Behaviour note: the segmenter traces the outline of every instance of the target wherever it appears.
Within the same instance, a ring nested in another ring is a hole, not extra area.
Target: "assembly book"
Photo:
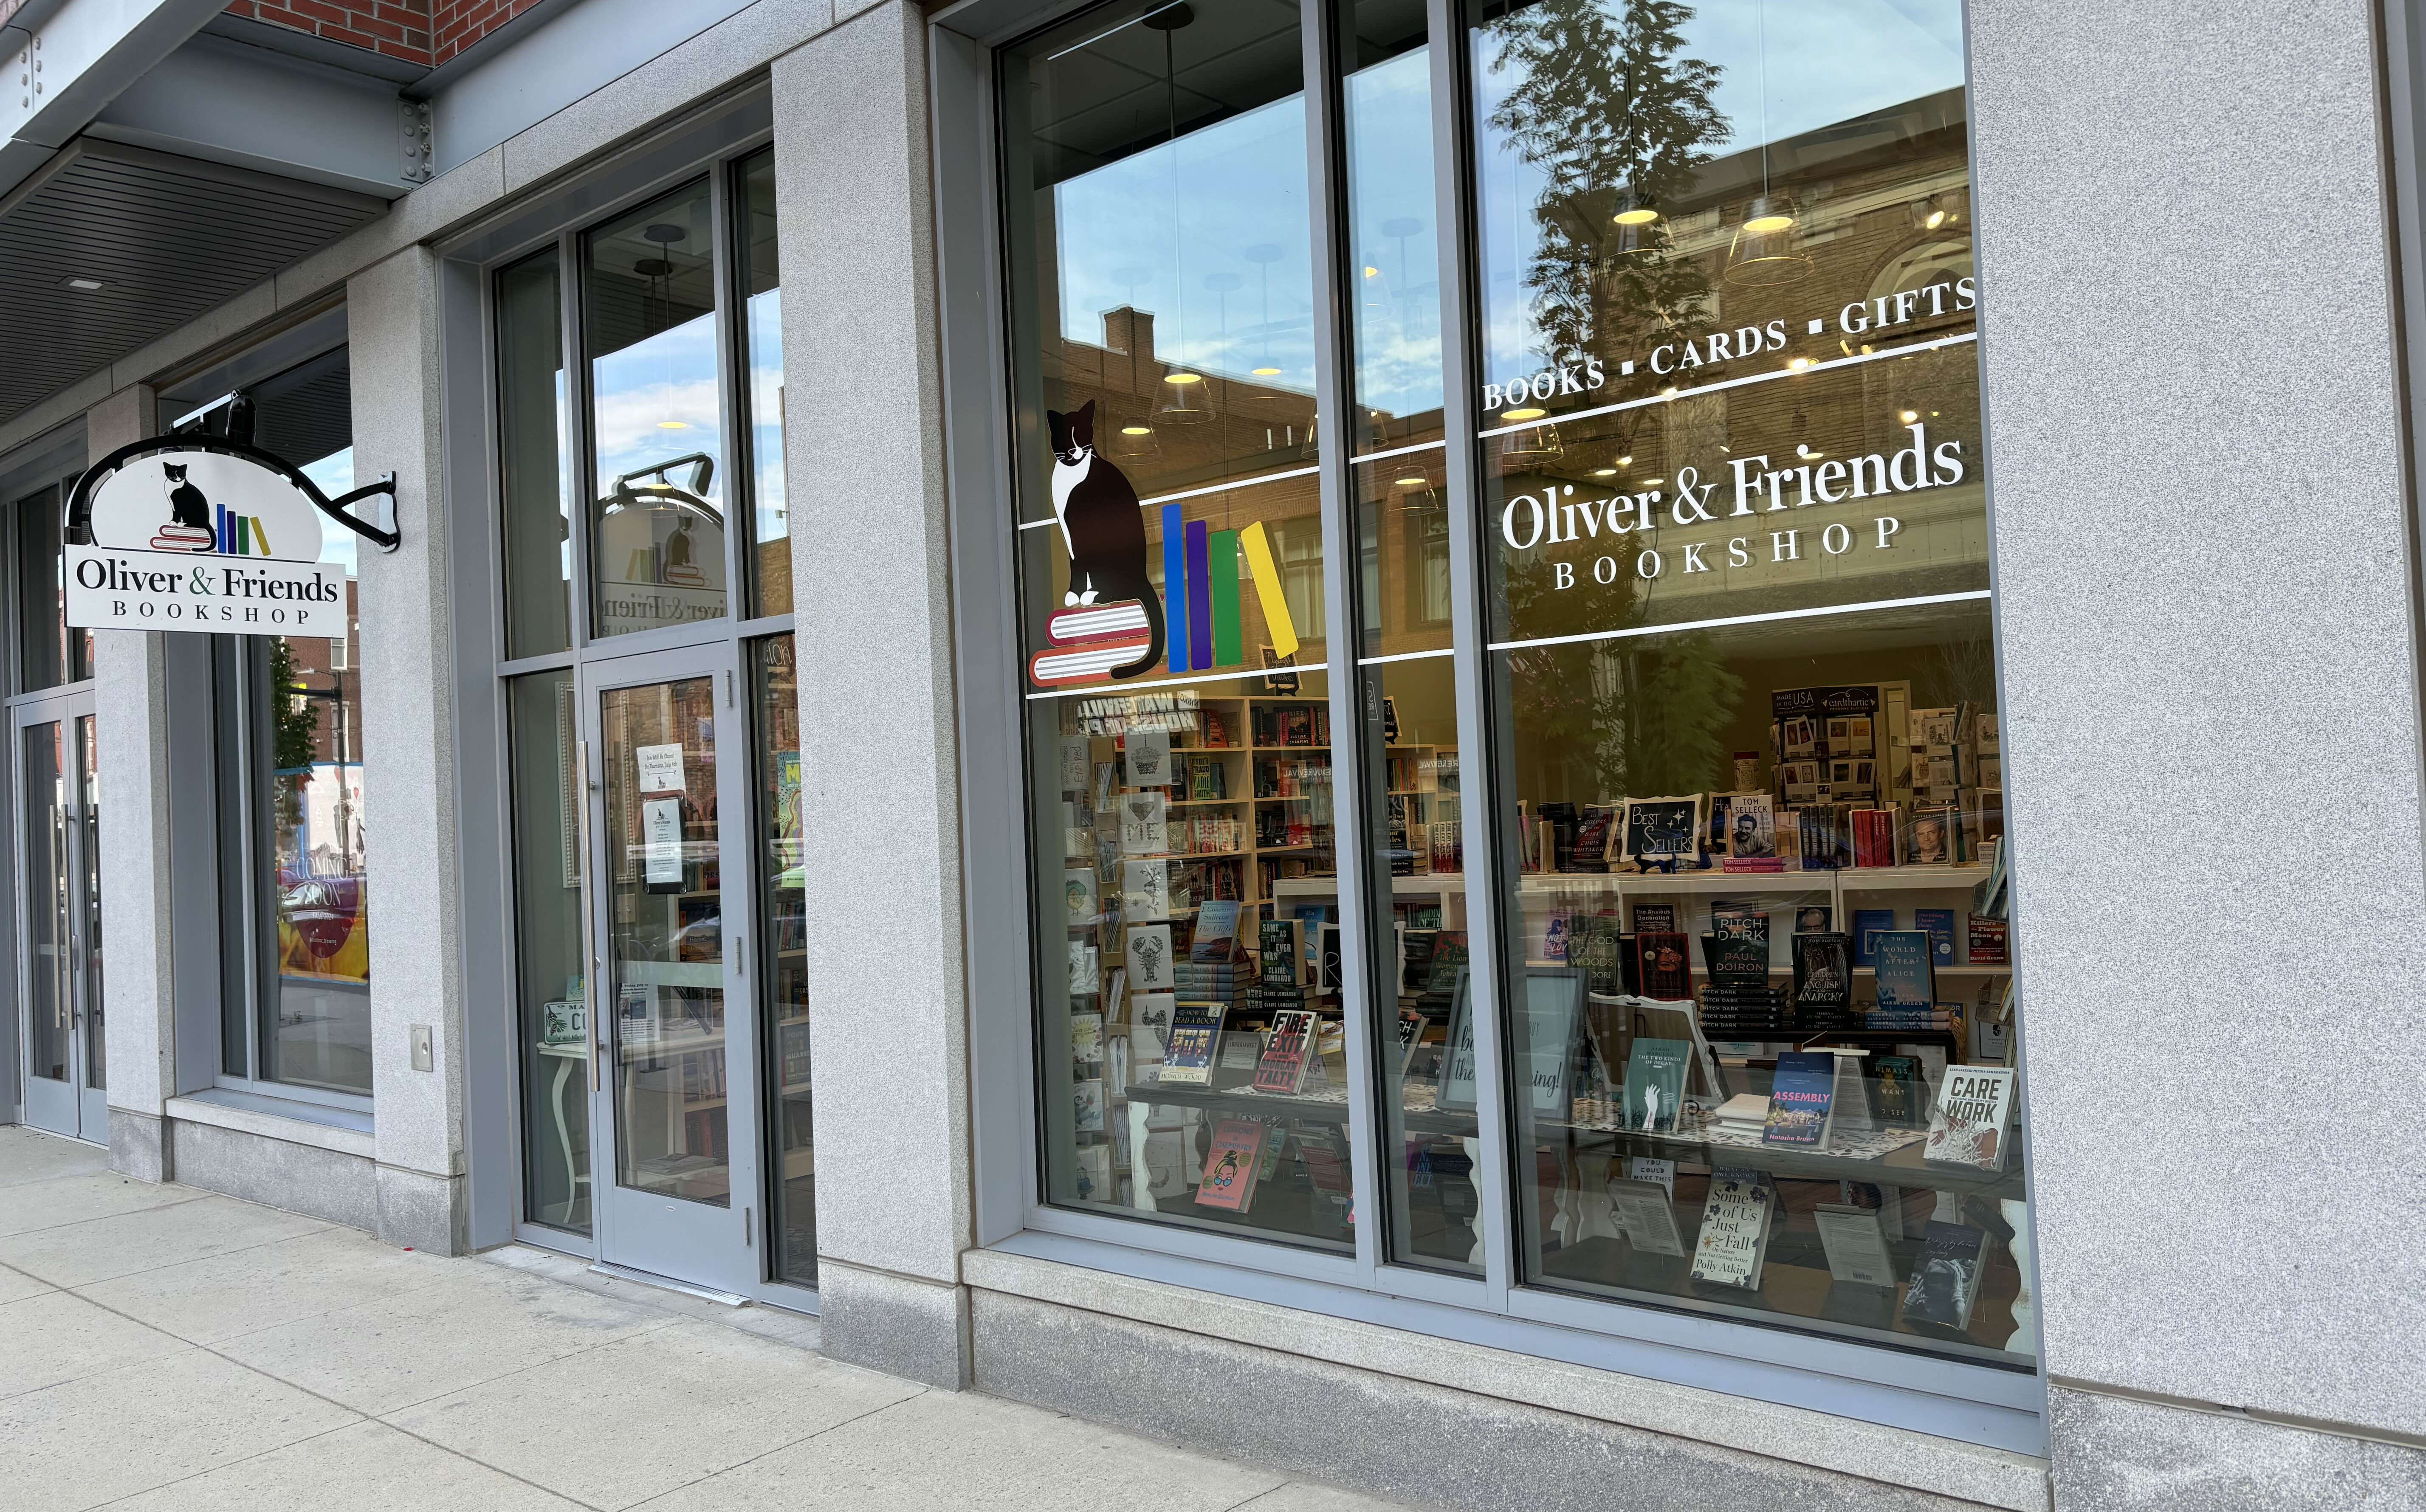
[[[1778,1055],[1762,1142],[1769,1145],[1818,1149],[1823,1146],[1833,1124],[1837,1057],[1832,1054],[1790,1052]]]

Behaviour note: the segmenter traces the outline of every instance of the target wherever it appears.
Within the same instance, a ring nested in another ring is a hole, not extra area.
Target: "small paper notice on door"
[[[669,797],[644,800],[640,806],[641,813],[644,885],[653,890],[679,889],[683,879],[682,799]]]
[[[636,750],[639,793],[687,793],[682,748],[679,744],[639,746]]]

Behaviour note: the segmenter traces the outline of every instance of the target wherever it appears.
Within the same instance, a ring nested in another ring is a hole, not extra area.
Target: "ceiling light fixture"
[[[1537,406],[1527,406],[1504,410],[1500,417],[1504,421],[1528,421],[1540,418],[1546,413],[1545,410]]]
[[[82,276],[66,278],[62,281],[64,286],[83,292],[101,292],[108,286],[103,281]]]
[[[1619,470],[1613,466],[1595,469],[1593,475],[1596,477],[1608,477],[1614,476]]]

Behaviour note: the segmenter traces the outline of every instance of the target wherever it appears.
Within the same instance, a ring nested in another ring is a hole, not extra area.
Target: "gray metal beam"
[[[0,62],[0,195],[23,182],[84,128],[111,100],[179,46],[225,8],[222,0],[64,0],[37,21],[32,7],[19,13],[2,39],[13,45]]]
[[[124,88],[85,130],[92,136],[394,200],[415,185],[405,178],[403,104],[393,82],[208,35],[194,37]]]

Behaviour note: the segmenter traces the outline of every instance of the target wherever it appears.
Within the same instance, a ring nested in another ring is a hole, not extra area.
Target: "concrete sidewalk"
[[[1386,1512],[1389,1504],[974,1393],[944,1393],[820,1358],[815,1321],[756,1306],[736,1310],[601,1277],[562,1259],[522,1248],[455,1260],[391,1249],[358,1232],[190,1188],[120,1179],[95,1148],[0,1126],[0,1504],[50,1512],[105,1506],[137,1512],[380,1506],[506,1512],[645,1506],[658,1512],[732,1508],[981,1509],[1084,1506],[1222,1512]]]

